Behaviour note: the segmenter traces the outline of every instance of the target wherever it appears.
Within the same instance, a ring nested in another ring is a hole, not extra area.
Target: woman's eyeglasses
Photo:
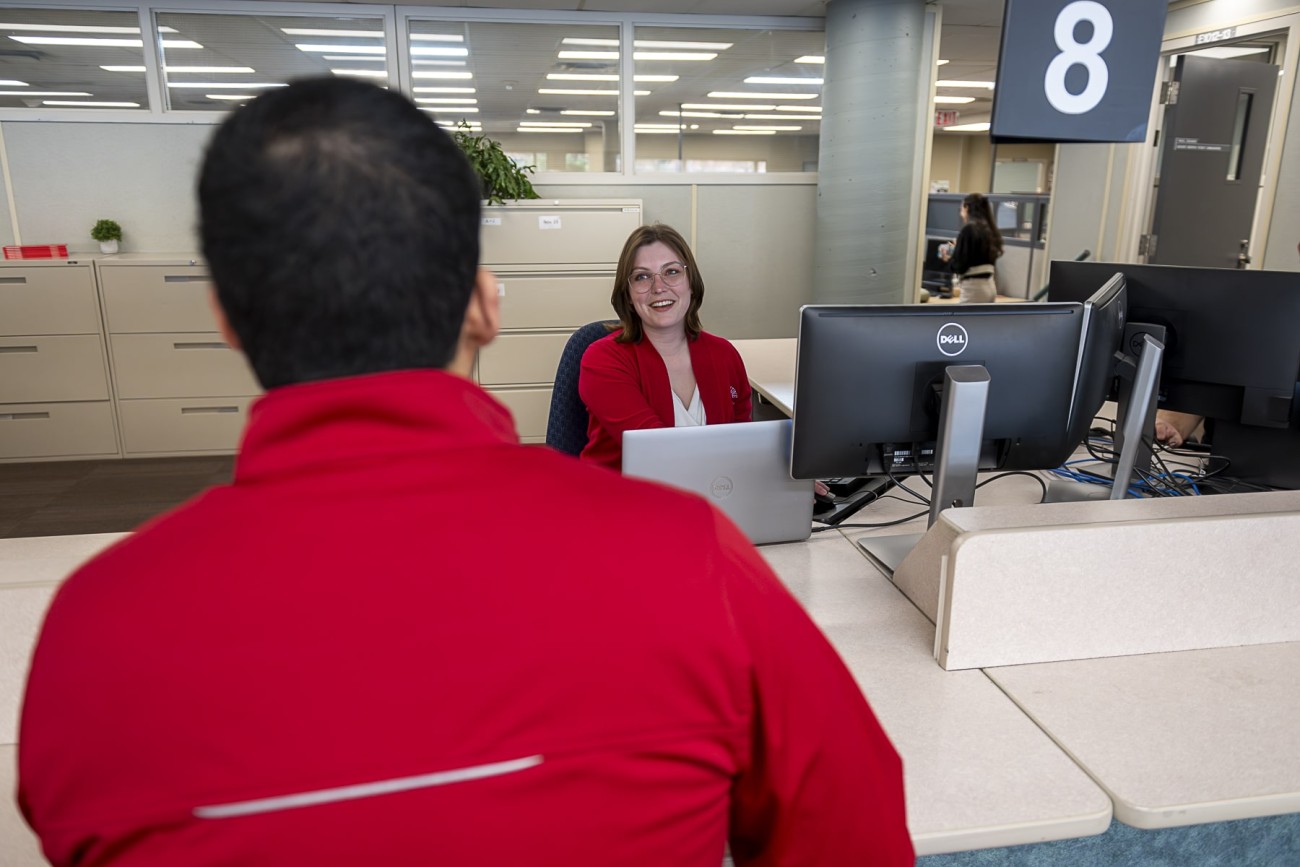
[[[629,278],[629,285],[632,290],[638,292],[647,292],[651,290],[655,279],[657,276],[663,286],[670,289],[679,288],[684,282],[686,278],[686,267],[678,263],[670,263],[659,271],[639,270],[634,271]]]

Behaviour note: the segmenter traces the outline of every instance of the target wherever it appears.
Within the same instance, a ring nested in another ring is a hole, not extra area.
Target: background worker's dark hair
[[[335,78],[302,80],[259,96],[220,125],[206,151],[198,186],[202,248],[215,283],[218,299],[261,384],[267,388],[300,382],[410,368],[445,368],[453,358],[478,266],[481,191],[477,177],[452,139],[406,98],[364,82]]]
[[[964,197],[963,202],[967,209],[969,221],[981,243],[988,248],[991,259],[996,259],[1003,254],[1003,241],[1000,231],[997,227],[989,199],[981,193],[969,193]]]

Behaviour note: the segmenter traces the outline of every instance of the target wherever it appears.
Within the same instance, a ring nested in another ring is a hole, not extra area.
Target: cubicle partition
[[[1003,236],[1004,252],[997,264],[996,280],[999,294],[1017,298],[1031,298],[1046,281],[1047,260],[1045,256],[1049,195],[1034,194],[1012,195],[988,195],[997,226]],[[929,195],[926,224],[926,256],[922,271],[922,286],[933,293],[948,288],[951,270],[934,254],[938,244],[956,239],[962,225],[960,209],[964,194],[936,194]]]

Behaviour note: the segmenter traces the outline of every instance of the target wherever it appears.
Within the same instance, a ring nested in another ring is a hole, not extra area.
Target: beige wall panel
[[[926,188],[927,192],[935,181],[946,180],[949,184],[948,191],[957,192],[962,191],[963,165],[963,136],[935,130],[932,136],[931,161],[930,172]]]
[[[545,436],[552,389],[548,386],[535,388],[501,388],[489,389],[492,396],[506,406],[513,416],[520,436],[534,441]]]
[[[124,400],[119,402],[119,413],[122,429],[124,452],[128,455],[193,451],[234,451],[238,446],[247,418],[248,405],[256,398],[208,398],[141,400]]]
[[[706,330],[730,339],[796,337],[798,309],[811,301],[814,245],[815,186],[725,186],[699,187],[696,257],[707,287],[701,317]]]
[[[205,267],[133,266],[101,265],[99,271],[108,331],[114,332],[214,332],[217,327],[210,301],[211,280]]]
[[[218,334],[167,333],[163,334],[115,334],[110,337],[119,399],[212,396],[246,396],[259,394],[260,390],[243,356],[228,346]]]
[[[76,335],[68,336],[0,337],[0,403],[56,402],[108,400],[109,394],[103,358],[101,339],[98,335]]]
[[[553,382],[561,354],[571,332],[566,331],[555,333],[529,334],[502,334],[490,345],[480,351],[478,359],[478,379],[484,385],[539,384]]]
[[[118,451],[111,404],[106,400],[97,402],[10,404],[0,405],[0,459],[36,458],[66,456],[116,455]]]
[[[79,265],[22,267],[6,265],[0,268],[0,333],[7,335],[35,335],[98,334],[102,328],[91,265]]]

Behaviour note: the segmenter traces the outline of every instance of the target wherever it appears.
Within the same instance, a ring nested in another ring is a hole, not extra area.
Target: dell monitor
[[[1165,266],[1053,261],[1050,268],[1050,298],[1076,302],[1092,292],[1104,276],[1122,270],[1127,285],[1130,324],[1148,323],[1165,328],[1166,351],[1159,378],[1159,407],[1204,416],[1212,453],[1230,462],[1219,474],[1254,485],[1300,489],[1300,276],[1295,273]]]

